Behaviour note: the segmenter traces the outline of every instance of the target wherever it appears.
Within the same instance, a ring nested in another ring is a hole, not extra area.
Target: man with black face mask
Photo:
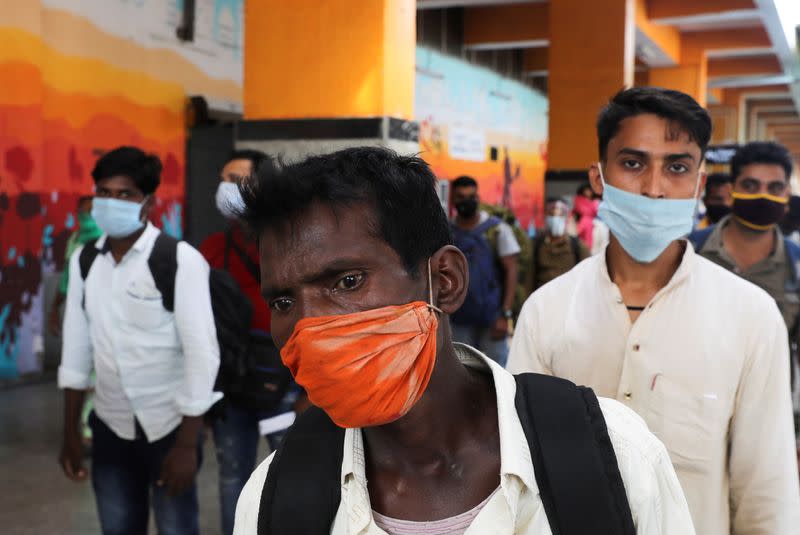
[[[463,305],[451,318],[454,340],[472,345],[482,351],[503,366],[507,363],[508,351],[508,336],[519,271],[518,258],[521,249],[509,225],[479,209],[480,200],[477,181],[470,176],[460,176],[452,182],[452,198],[457,214],[452,226],[455,244],[468,258],[470,276],[468,293]]]
[[[733,201],[732,192],[733,185],[730,175],[723,173],[715,173],[708,176],[703,199],[703,203],[706,209],[705,215],[697,225],[697,229],[704,229],[716,224],[724,217],[730,213]]]
[[[782,234],[779,224],[787,215],[790,192],[789,180],[792,173],[793,163],[789,151],[781,145],[773,142],[753,142],[743,146],[730,161],[733,179],[733,199],[732,214],[722,219],[717,225],[691,235],[690,239],[700,254],[762,288],[776,301],[788,329],[790,350],[794,358],[791,364],[791,378],[793,386],[800,341],[800,274],[797,267],[800,260],[800,247]],[[795,406],[795,421],[798,412]]]
[[[800,248],[783,237],[779,224],[787,212],[790,193],[789,181],[793,165],[789,152],[782,146],[773,142],[752,142],[742,147],[732,159],[733,197],[732,214],[721,219],[717,225],[693,234],[690,238],[700,254],[762,288],[774,298],[783,316],[794,350],[800,335],[798,324],[800,305],[798,275],[794,266],[800,258]]]

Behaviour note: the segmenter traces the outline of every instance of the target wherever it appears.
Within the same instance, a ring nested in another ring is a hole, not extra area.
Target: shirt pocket
[[[141,330],[150,331],[161,328],[169,323],[172,315],[164,308],[161,294],[151,281],[134,280],[129,283],[126,289],[124,297],[125,315],[128,321],[134,326]]]
[[[665,445],[676,468],[704,471],[709,468],[709,461],[718,458],[726,440],[728,424],[726,413],[724,396],[710,388],[708,392],[698,392],[690,382],[697,379],[659,374],[654,380],[649,407],[650,417],[648,423],[652,431]]]

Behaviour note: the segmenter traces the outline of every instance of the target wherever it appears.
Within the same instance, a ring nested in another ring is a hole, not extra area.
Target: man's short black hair
[[[233,150],[226,160],[226,164],[234,160],[243,159],[251,161],[253,173],[255,173],[263,163],[268,160],[271,162],[271,158],[265,153],[261,151],[253,149],[242,149],[238,150]]]
[[[129,146],[123,146],[106,153],[98,159],[92,172],[92,176],[96,185],[99,181],[119,175],[131,178],[141,192],[145,195],[149,195],[155,192],[160,183],[162,167],[160,159],[155,154],[147,154],[138,148]]]
[[[701,150],[701,156],[704,156],[711,137],[712,123],[709,114],[691,96],[678,91],[654,87],[637,87],[619,91],[601,111],[596,124],[600,158],[605,162],[607,155],[607,148],[610,141],[618,132],[623,120],[643,114],[654,114],[670,122],[677,131],[689,135],[690,140],[698,144]]]
[[[732,184],[734,182],[730,174],[724,173],[712,173],[707,176],[705,188],[705,196],[709,196],[712,192],[715,189],[728,184]]]
[[[451,189],[461,188],[466,187],[478,187],[478,183],[472,176],[463,175],[458,177],[451,182]]]
[[[254,179],[242,185],[242,194],[246,205],[241,219],[260,236],[264,230],[279,228],[306,211],[313,202],[320,202],[335,208],[347,207],[356,203],[365,203],[372,208],[375,219],[365,223],[398,253],[408,273],[414,277],[419,276],[419,265],[442,247],[452,243],[450,225],[437,194],[436,179],[427,163],[417,156],[402,156],[386,148],[374,147],[356,147],[342,150],[331,154],[311,157],[301,162],[280,167],[262,166]]]
[[[739,148],[731,160],[731,173],[734,180],[738,179],[744,167],[751,164],[774,164],[779,165],[785,170],[785,179],[788,181],[792,175],[793,165],[791,154],[783,145],[773,142],[758,141],[749,143]]]

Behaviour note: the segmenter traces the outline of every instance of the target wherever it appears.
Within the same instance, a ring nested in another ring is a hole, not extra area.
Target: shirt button
[[[638,352],[640,349],[640,345],[638,344],[636,344],[633,346],[633,350]]]
[[[624,395],[625,400],[630,400],[632,397],[632,393],[630,392],[625,392]]]

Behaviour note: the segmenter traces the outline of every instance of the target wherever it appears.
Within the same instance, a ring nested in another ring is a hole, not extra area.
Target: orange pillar
[[[700,58],[682,58],[681,64],[675,67],[657,68],[650,69],[649,85],[681,91],[691,96],[702,106],[706,106],[707,100],[708,68],[708,63],[704,52]]]
[[[549,91],[548,179],[554,179],[563,173],[565,178],[579,179],[589,165],[598,158],[595,124],[598,112],[618,90],[634,85],[635,0],[551,0],[550,5]]]
[[[246,119],[348,118],[387,116],[410,120],[413,115],[416,37],[415,32],[416,0],[257,0],[245,2],[244,95],[244,115]]]

